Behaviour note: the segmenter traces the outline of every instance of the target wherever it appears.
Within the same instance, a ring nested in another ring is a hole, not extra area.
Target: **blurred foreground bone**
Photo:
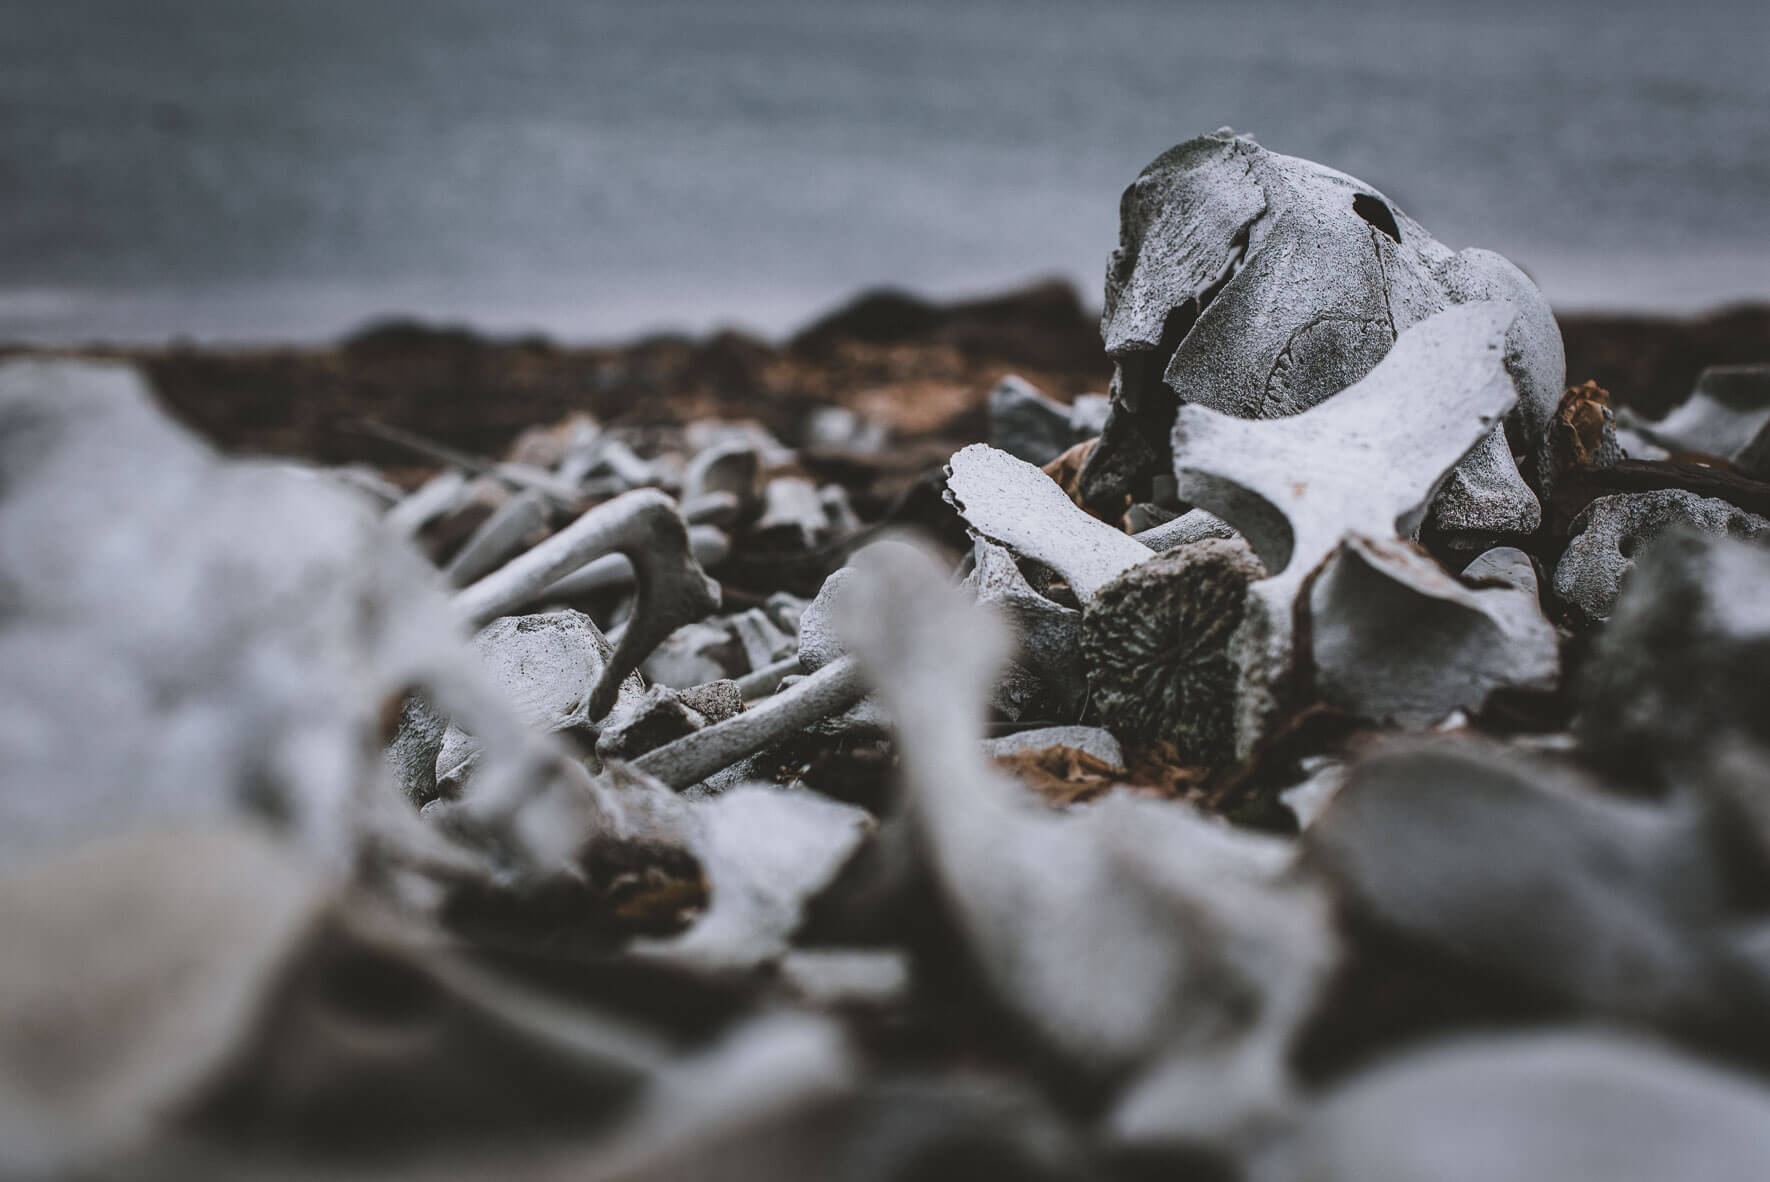
[[[387,711],[417,687],[497,752],[497,776],[525,777],[550,756],[483,684],[458,637],[458,624],[431,568],[371,515],[359,496],[276,464],[223,460],[155,410],[138,375],[123,366],[14,360],[0,367],[0,579],[9,607],[0,623],[0,865],[92,835],[246,814],[283,825],[337,859],[348,858],[388,788],[377,735]]]
[[[1451,252],[1370,185],[1313,162],[1272,153],[1226,130],[1179,145],[1150,164],[1125,192],[1120,209],[1120,243],[1108,266],[1102,336],[1115,365],[1112,414],[1080,477],[1083,500],[1096,511],[1109,511],[1170,468],[1169,434],[1177,405],[1200,405],[1244,419],[1273,419],[1331,402],[1367,375],[1411,327],[1452,305],[1497,300],[1507,305],[1504,365],[1518,387],[1517,428],[1532,460],[1564,385],[1565,362],[1557,326],[1541,294],[1517,268],[1491,251]],[[1437,529],[1451,535],[1531,532],[1541,510],[1519,474],[1502,433],[1493,431],[1446,486],[1434,513]],[[1410,393],[1428,416],[1439,391],[1428,382]]]
[[[898,549],[858,554],[854,592],[838,604],[838,622],[897,723],[908,808],[942,896],[995,995],[1062,1057],[1090,1074],[1114,1080],[1151,1067],[1113,1119],[1114,1136],[1133,1142],[1231,1142],[1281,1111],[1288,1099],[1287,1045],[1334,959],[1324,899],[1312,884],[1293,876],[1287,842],[1235,831],[1180,804],[1115,794],[1065,813],[1052,812],[991,766],[980,749],[982,705],[1005,649],[1003,628],[946,581],[931,555]]]
[[[665,1049],[646,1035],[582,1011],[573,1011],[472,970],[349,893],[292,848],[245,829],[213,828],[98,842],[0,878],[0,1137],[0,1176],[75,1177],[179,1129],[188,1132],[221,1113],[237,1134],[269,1144],[364,1144],[407,1149],[512,1131],[579,1130],[608,1122],[665,1063]]]

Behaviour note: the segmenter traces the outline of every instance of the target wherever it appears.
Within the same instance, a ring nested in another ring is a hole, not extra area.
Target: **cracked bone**
[[[1326,563],[1309,590],[1310,654],[1316,686],[1325,701],[1360,717],[1412,726],[1428,725],[1458,710],[1479,711],[1492,691],[1503,688],[1548,692],[1558,683],[1559,661],[1556,633],[1540,609],[1534,568],[1524,553],[1507,547],[1485,553],[1465,571],[1465,578],[1495,581],[1503,585],[1471,588],[1412,546],[1395,540],[1381,541],[1352,534]]]
[[[445,570],[445,577],[452,588],[464,587],[494,570],[516,552],[539,540],[535,535],[545,529],[549,518],[550,501],[544,492],[530,489],[511,497],[486,518],[462,546]]]
[[[1249,588],[1249,609],[1230,647],[1240,673],[1236,753],[1249,752],[1279,707],[1292,664],[1293,604],[1306,581],[1349,533],[1383,541],[1413,535],[1436,492],[1460,462],[1515,404],[1517,396],[1503,353],[1512,308],[1492,301],[1452,307],[1408,329],[1373,369],[1352,387],[1302,413],[1265,421],[1241,419],[1193,404],[1178,408],[1173,426],[1174,464],[1180,496],[1233,525],[1253,547],[1269,575]]]
[[[1155,160],[1126,190],[1121,204],[1120,243],[1108,266],[1102,336],[1115,365],[1112,413],[1079,478],[1085,504],[1105,512],[1129,493],[1141,501],[1151,479],[1169,468],[1169,431],[1176,405],[1197,403],[1242,418],[1270,418],[1293,414],[1336,398],[1372,370],[1402,333],[1449,306],[1498,299],[1514,311],[1507,330],[1505,359],[1520,394],[1514,417],[1534,454],[1563,391],[1565,362],[1558,329],[1542,295],[1515,266],[1486,250],[1449,251],[1375,189],[1331,168],[1274,153],[1226,130],[1181,144]],[[1442,493],[1446,528],[1479,525],[1483,534],[1512,529],[1531,519],[1534,499],[1515,475],[1496,470],[1513,462],[1497,443]],[[1423,385],[1414,397],[1430,404],[1435,391]]]
[[[622,682],[668,634],[717,610],[721,599],[719,585],[707,576],[692,553],[689,533],[668,496],[650,489],[627,493],[586,512],[572,525],[455,595],[456,608],[470,621],[481,625],[527,602],[559,578],[602,554],[623,553],[635,568],[639,603],[587,701],[588,720],[600,719],[614,703]]]
[[[946,496],[976,534],[1023,557],[1033,559],[1058,572],[1083,603],[1094,597],[1101,587],[1152,556],[1148,547],[1076,507],[1050,477],[1033,465],[984,444],[972,444],[955,453],[949,461]]]
[[[1289,1093],[1285,1049],[1335,960],[1326,897],[1313,884],[1292,876],[1293,849],[1283,840],[1234,830],[1182,804],[1116,793],[1059,814],[990,765],[982,751],[982,707],[1008,643],[1006,628],[947,582],[932,555],[867,552],[857,556],[855,592],[837,605],[841,628],[896,722],[908,815],[927,854],[942,899],[995,996],[1071,1065],[1108,1075],[1158,1067],[1159,1086],[1128,1097],[1117,1132],[1128,1141],[1234,1136],[1282,1107]]]

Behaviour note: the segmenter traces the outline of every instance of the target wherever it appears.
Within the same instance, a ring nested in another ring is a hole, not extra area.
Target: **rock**
[[[1310,638],[1315,687],[1326,702],[1365,719],[1424,727],[1458,710],[1478,712],[1495,689],[1553,691],[1560,677],[1556,631],[1540,611],[1534,567],[1523,552],[1505,547],[1480,556],[1458,581],[1421,551],[1398,541],[1380,542],[1350,534],[1316,577],[1309,592]],[[1465,584],[1477,580],[1490,584],[1477,589]]]
[[[1770,1093],[1758,1082],[1623,1034],[1553,1031],[1431,1044],[1383,1064],[1335,1090],[1304,1121],[1294,1141],[1254,1176],[1261,1182],[1655,1182],[1670,1178],[1702,1179],[1706,1182],[1747,1182],[1760,1178],[1770,1154]]]
[[[1626,575],[1635,567],[1637,559],[1670,529],[1685,528],[1745,539],[1758,539],[1770,532],[1770,521],[1715,498],[1706,498],[1680,488],[1615,494],[1595,499],[1570,525],[1571,538],[1557,566],[1553,584],[1557,595],[1586,625],[1609,619]]]
[[[1522,272],[1490,251],[1450,252],[1376,190],[1331,168],[1265,151],[1251,140],[1226,131],[1192,140],[1160,156],[1129,187],[1121,204],[1120,246],[1109,263],[1102,334],[1115,364],[1112,413],[1081,477],[1083,500],[1094,510],[1109,510],[1127,493],[1140,500],[1150,479],[1169,468],[1169,431],[1177,405],[1195,403],[1238,418],[1274,418],[1314,408],[1364,379],[1409,328],[1455,305],[1500,300],[1505,306],[1504,368],[1518,388],[1517,423],[1533,454],[1563,390],[1565,365],[1560,336],[1546,302]],[[1495,444],[1446,489],[1445,528],[1479,525],[1484,534],[1505,532],[1532,518],[1529,492]],[[1424,371],[1411,397],[1428,404],[1438,397],[1436,375]]]
[[[665,686],[652,686],[640,696],[617,707],[602,726],[596,742],[596,753],[602,760],[631,760],[673,740],[705,728],[708,724],[707,718],[687,704],[681,695]]]

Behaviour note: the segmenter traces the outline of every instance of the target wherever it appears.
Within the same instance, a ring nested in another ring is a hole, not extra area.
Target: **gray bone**
[[[621,683],[669,633],[718,609],[721,592],[693,556],[688,532],[669,497],[653,490],[636,490],[589,510],[572,525],[456,595],[459,612],[475,623],[485,623],[527,602],[559,578],[601,554],[624,553],[637,572],[639,607],[623,632],[588,701],[589,719],[601,718],[614,703]]]

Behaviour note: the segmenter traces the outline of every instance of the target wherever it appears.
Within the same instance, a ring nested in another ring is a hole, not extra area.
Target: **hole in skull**
[[[1640,539],[1632,535],[1622,537],[1618,544],[1618,552],[1625,558],[1634,558],[1640,548]]]
[[[1398,224],[1393,213],[1384,202],[1373,196],[1361,193],[1354,196],[1353,201],[1354,212],[1369,224],[1381,231],[1397,243],[1401,243],[1401,235]]]
[[[352,949],[336,957],[326,969],[321,995],[329,1013],[366,1026],[389,1029],[409,1026],[424,1021],[440,1002],[434,984],[417,969],[391,957],[365,949]]]

